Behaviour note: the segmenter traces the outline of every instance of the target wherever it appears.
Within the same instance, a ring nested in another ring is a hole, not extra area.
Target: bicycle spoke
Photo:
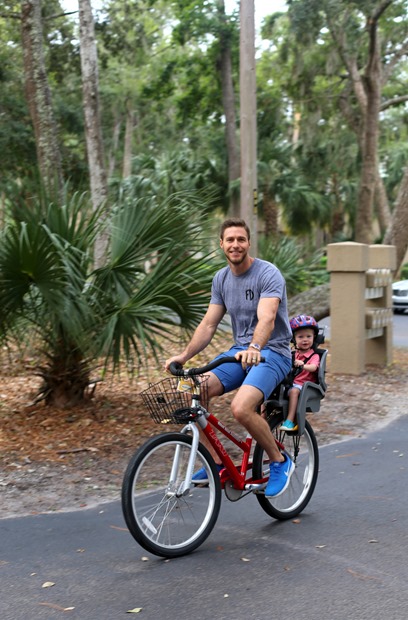
[[[276,438],[283,442],[285,450],[295,464],[295,470],[291,477],[290,483],[284,493],[276,497],[268,498],[263,495],[257,495],[258,501],[264,510],[271,516],[278,519],[287,519],[292,518],[301,512],[306,506],[310,500],[316,484],[318,472],[318,449],[313,430],[307,421],[304,434],[300,436],[282,433],[277,430],[281,419],[271,421],[271,428]],[[267,477],[269,473],[269,465],[263,458],[263,449],[257,444],[254,453],[254,474],[255,478]]]
[[[189,552],[203,542],[214,526],[220,508],[221,492],[219,478],[210,456],[204,453],[201,446],[197,454],[194,470],[205,467],[208,473],[209,484],[206,488],[191,485],[187,494],[177,492],[183,489],[191,450],[191,438],[185,435],[173,433],[154,438],[136,454],[125,476],[122,498],[125,519],[132,534],[139,543],[151,552],[168,557],[175,557]],[[176,468],[174,464],[175,454],[177,459]]]

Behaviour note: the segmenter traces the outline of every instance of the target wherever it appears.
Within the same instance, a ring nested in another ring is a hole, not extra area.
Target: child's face
[[[313,344],[314,338],[314,331],[309,328],[303,328],[296,331],[295,335],[295,339],[296,347],[301,350],[307,350],[311,348]]]

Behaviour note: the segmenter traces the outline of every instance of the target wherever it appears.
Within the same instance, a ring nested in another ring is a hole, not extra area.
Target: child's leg
[[[294,422],[300,392],[299,388],[298,388],[294,386],[290,389],[289,394],[289,401],[288,414],[287,419],[291,421],[292,422]]]
[[[288,415],[286,419],[281,426],[280,429],[284,431],[296,431],[298,428],[295,422],[296,411],[300,392],[301,386],[294,385],[289,391],[288,396],[289,402],[288,411]]]

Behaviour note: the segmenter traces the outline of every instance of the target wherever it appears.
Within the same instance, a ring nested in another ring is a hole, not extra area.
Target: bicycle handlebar
[[[172,362],[169,367],[171,374],[175,376],[194,376],[204,374],[221,365],[225,363],[241,363],[241,360],[236,359],[234,356],[226,356],[210,363],[202,367],[196,368],[191,368],[184,370],[182,365],[177,362]],[[265,362],[265,358],[261,357],[259,362]]]

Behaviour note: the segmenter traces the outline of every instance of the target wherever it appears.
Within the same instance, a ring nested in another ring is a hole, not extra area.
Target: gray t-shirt
[[[236,345],[247,347],[252,339],[254,331],[258,321],[257,314],[257,309],[260,298],[277,298],[281,300],[276,317],[274,329],[266,346],[271,349],[287,357],[291,357],[289,344],[292,336],[287,311],[286,283],[281,273],[276,266],[266,261],[256,258],[249,269],[245,273],[235,276],[228,265],[215,274],[212,285],[211,303],[224,306],[231,319],[233,335]]]

